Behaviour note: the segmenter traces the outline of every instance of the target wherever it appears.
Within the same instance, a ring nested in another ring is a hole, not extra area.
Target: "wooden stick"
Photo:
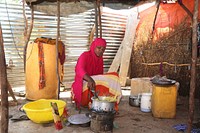
[[[191,18],[192,20],[193,16],[193,15],[190,11],[182,2],[182,0],[178,0],[178,4],[184,9]]]
[[[59,99],[60,98],[59,94],[60,96],[60,82],[59,67],[59,60],[58,53],[59,55],[58,51],[59,53],[58,46],[58,41],[60,38],[60,2],[61,1],[57,0],[57,17],[58,21],[57,22],[57,31],[56,46],[56,66],[57,78],[58,82],[57,86],[58,88],[57,87],[58,91],[58,95],[57,98]]]
[[[7,80],[7,86],[9,93],[13,99],[15,103],[16,101],[17,103],[17,99],[16,99],[11,86],[9,82]]]
[[[100,34],[100,38],[102,38],[102,29],[101,16],[101,11],[100,4],[100,0],[97,0],[97,4],[98,12],[98,18],[99,26]]]
[[[152,38],[153,36],[154,31],[155,29],[155,24],[157,17],[157,16],[159,9],[161,0],[159,0],[157,4],[157,8],[156,12],[153,23],[152,30]]]
[[[7,78],[6,65],[4,49],[3,42],[3,38],[1,24],[0,22],[0,65],[1,63],[0,68],[0,79],[1,77],[0,81],[1,97],[1,101],[2,105],[1,110],[1,133],[8,133],[8,112],[9,114],[8,107],[8,95],[7,82]]]
[[[94,2],[95,8],[95,27],[96,31],[95,29],[96,33],[96,38],[98,38],[98,19],[97,6],[97,1]]]
[[[34,20],[34,7],[31,3],[30,7],[31,11],[31,19],[30,26],[29,30],[26,29],[26,27],[24,32],[26,32],[26,37],[24,34],[25,39],[24,54],[23,58],[24,56],[24,72],[26,69],[26,57],[27,49],[30,38],[32,32]],[[28,23],[27,19],[26,22],[26,23]],[[25,10],[24,7],[23,9]],[[29,24],[26,24],[26,26],[27,25]],[[27,33],[28,32],[28,35]]]

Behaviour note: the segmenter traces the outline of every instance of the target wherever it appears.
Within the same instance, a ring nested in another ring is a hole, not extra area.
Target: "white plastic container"
[[[152,93],[142,93],[141,95],[141,99],[140,110],[143,112],[151,112],[151,99]]]

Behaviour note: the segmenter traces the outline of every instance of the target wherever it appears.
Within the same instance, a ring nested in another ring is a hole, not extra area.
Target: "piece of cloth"
[[[14,122],[16,122],[24,120],[30,120],[27,115],[22,115],[21,116],[14,118],[12,118],[10,119]]]
[[[178,125],[174,125],[173,128],[174,128],[178,131],[182,131],[183,132],[187,131],[187,124],[176,124]],[[191,133],[200,133],[200,129],[198,128],[192,128]]]
[[[200,128],[196,128],[198,129],[192,129],[191,133],[200,133]]]
[[[44,58],[44,54],[43,43],[42,42],[38,42],[38,51],[39,65],[39,75],[40,73],[39,80],[39,89],[40,89],[44,88],[46,84],[45,77],[45,67]]]
[[[178,125],[174,125],[173,128],[174,128],[178,131],[183,131],[187,130],[187,125],[185,124],[176,124]]]
[[[91,76],[94,80],[96,84],[96,90],[95,90],[98,94],[98,96],[110,96],[115,97],[116,95],[117,101],[115,105],[115,110],[118,111],[118,105],[120,101],[122,96],[121,87],[119,80],[119,77],[117,73],[115,72],[110,72],[112,73],[108,73],[100,75]],[[81,105],[86,107],[92,103],[91,98],[93,96],[92,92],[88,89],[86,80],[85,82],[84,80],[83,84],[83,88],[82,95]]]
[[[75,77],[74,82],[72,85],[72,91],[74,95],[73,99],[78,107],[80,107],[81,100],[82,96],[83,82],[83,78],[85,74],[88,74],[90,76],[96,75],[103,74],[103,57],[97,57],[95,53],[95,49],[97,46],[101,46],[106,47],[106,42],[104,39],[100,38],[96,38],[92,43],[90,47],[90,50],[82,53],[79,58],[76,65],[75,70]]]
[[[44,54],[44,50],[43,45],[47,44],[52,45],[56,45],[56,39],[47,38],[43,37],[39,38],[37,38],[33,41],[38,44],[38,50],[39,66],[39,75],[40,73],[39,82],[39,89],[40,89],[44,88],[46,84],[45,77],[45,69]],[[65,55],[65,46],[63,42],[59,40],[58,43],[58,56],[62,69],[60,77],[60,82],[64,81],[63,80],[64,74],[64,64],[66,56]]]
[[[58,57],[60,60],[61,65],[63,65],[65,61],[66,56],[65,55],[65,46],[63,42],[59,40],[58,41]],[[45,44],[56,45],[56,39],[42,37],[41,38],[37,38],[33,41],[36,43],[40,42],[41,43]]]

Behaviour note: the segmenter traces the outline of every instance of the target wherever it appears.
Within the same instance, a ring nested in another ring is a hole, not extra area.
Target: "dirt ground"
[[[113,133],[168,133],[175,133],[180,132],[173,128],[174,125],[181,124],[187,124],[188,118],[188,98],[186,97],[178,97],[176,110],[176,117],[173,119],[166,119],[154,118],[151,112],[147,113],[141,112],[139,107],[134,107],[129,105],[129,96],[127,95],[123,95],[123,97],[119,105],[119,114],[116,115],[114,119],[114,124]],[[54,128],[54,123],[44,124],[38,124],[34,123],[30,120],[26,120],[15,122],[10,119],[9,122],[9,133],[58,133],[56,132],[63,133],[93,133],[93,131],[91,131],[90,127],[83,127],[79,125],[72,125],[66,126],[62,129],[58,131]],[[9,109],[9,115],[12,115],[12,118],[16,118],[20,116],[25,114],[24,112],[20,111],[19,110],[20,107],[26,103],[30,102],[25,99],[18,99],[19,105],[15,106],[10,106]],[[69,115],[78,114],[79,112],[75,110],[74,106],[69,98],[63,98],[62,100],[66,101],[67,103],[67,108],[69,111]],[[195,115],[194,122],[199,122],[200,120],[200,112],[197,108],[197,110],[195,110]],[[82,113],[86,113],[90,112],[87,108],[83,108],[81,112]]]

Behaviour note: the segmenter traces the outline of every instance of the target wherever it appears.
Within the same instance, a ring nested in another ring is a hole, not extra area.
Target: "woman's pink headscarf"
[[[75,70],[76,75],[75,76],[75,80],[73,84],[72,85],[72,90],[74,95],[74,99],[78,107],[80,107],[81,99],[83,84],[83,78],[85,74],[88,74],[90,76],[94,75],[103,74],[103,57],[97,57],[94,51],[97,46],[101,46],[106,47],[106,41],[104,39],[100,38],[96,38],[92,43],[90,47],[90,50],[81,54],[78,60],[76,65]]]

